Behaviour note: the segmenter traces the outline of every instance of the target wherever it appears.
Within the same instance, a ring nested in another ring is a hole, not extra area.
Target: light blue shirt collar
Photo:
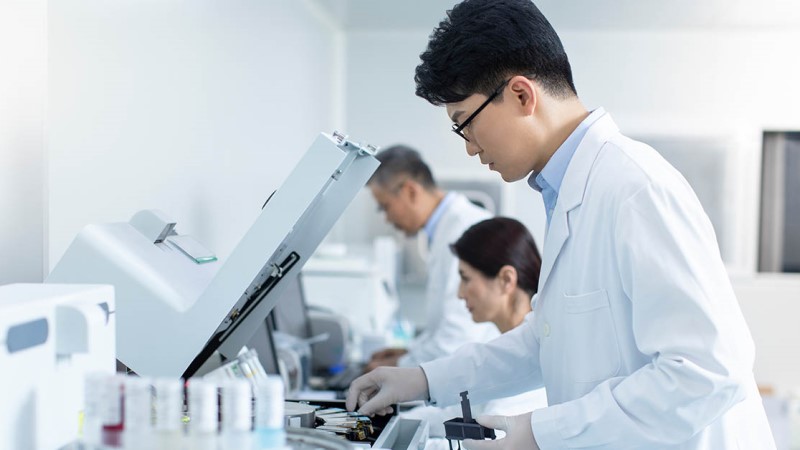
[[[431,216],[426,223],[424,227],[424,231],[428,238],[428,243],[430,243],[436,230],[436,228],[441,219],[441,218],[455,198],[455,193],[450,192],[446,194],[442,201],[437,206]]]
[[[542,193],[547,219],[548,227],[557,201],[559,191],[568,166],[575,152],[591,126],[596,121],[606,113],[603,108],[598,108],[590,113],[576,128],[554,153],[541,172],[533,172],[527,180],[530,187]]]

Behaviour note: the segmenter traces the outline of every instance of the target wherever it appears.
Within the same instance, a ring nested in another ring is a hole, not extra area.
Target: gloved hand
[[[424,400],[429,397],[428,382],[423,370],[419,367],[413,368],[380,367],[352,381],[348,392],[346,402],[347,409],[352,412],[357,406],[360,413],[369,416],[390,414],[393,410],[390,405],[400,402],[416,400]]]
[[[504,438],[495,440],[467,440],[463,441],[465,447],[470,450],[499,450],[503,449],[512,450],[540,450],[534,438],[531,426],[531,412],[515,416],[495,416],[489,415],[476,417],[476,421],[481,425],[498,430],[503,430],[506,434]]]

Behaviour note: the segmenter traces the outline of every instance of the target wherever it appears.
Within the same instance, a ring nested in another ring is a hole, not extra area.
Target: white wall
[[[307,2],[219,1],[124,1],[84,0],[51,2],[49,12],[49,182],[50,268],[54,266],[76,234],[88,223],[126,221],[139,209],[160,208],[178,221],[179,232],[193,235],[225,257],[253,222],[269,194],[276,189],[317,134],[341,126],[341,107],[334,92],[341,91],[342,42],[340,33]]]
[[[45,205],[44,186],[45,107],[46,87],[46,0],[9,0],[0,2],[0,256],[0,284],[41,281],[43,276],[44,235],[45,231],[44,214]]]
[[[797,321],[800,316],[800,277],[771,274],[764,274],[753,277],[733,277],[733,286],[756,345],[756,356],[754,372],[758,382],[765,386],[772,386],[781,394],[786,394],[790,391],[800,389],[800,332]]]

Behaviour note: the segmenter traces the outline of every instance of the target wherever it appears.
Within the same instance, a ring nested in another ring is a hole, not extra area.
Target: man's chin
[[[517,181],[522,178],[514,175],[498,172],[498,173],[503,180],[510,183],[513,182]]]
[[[396,226],[395,225],[395,229],[403,234],[405,237],[412,238],[416,236],[420,230],[421,229],[414,230],[410,230],[402,227]]]
[[[510,183],[518,181],[523,179],[527,177],[528,175],[529,174],[521,173],[508,173],[498,172],[498,173],[503,180]]]

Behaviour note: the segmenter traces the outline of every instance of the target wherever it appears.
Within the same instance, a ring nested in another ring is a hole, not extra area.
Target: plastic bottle
[[[186,448],[194,450],[218,450],[218,420],[219,414],[217,388],[215,384],[198,379],[190,379],[188,386],[189,430]]]
[[[277,376],[272,376],[267,378],[260,384],[255,396],[256,413],[255,418],[255,437],[257,449],[281,449],[286,447],[286,434],[284,428],[284,387],[281,378]]]
[[[138,450],[152,448],[153,444],[152,403],[153,396],[151,380],[128,375],[124,381],[124,392],[125,396],[124,407],[125,427],[123,435],[124,448],[131,450]]]
[[[124,428],[123,401],[122,391],[124,376],[120,375],[113,375],[105,377],[100,386],[102,398],[101,401],[101,417],[102,423],[101,440],[103,446],[113,448],[122,448],[122,435]]]
[[[100,372],[93,372],[86,375],[84,382],[84,399],[83,422],[80,441],[83,447],[91,449],[100,447],[102,444],[102,414],[106,379],[111,377],[111,374]]]
[[[252,449],[252,393],[251,384],[243,379],[226,380],[222,385],[222,432],[220,436],[221,450]]]
[[[154,381],[155,393],[155,439],[156,444],[155,448],[162,449],[179,449],[183,438],[182,428],[183,406],[183,386],[180,380],[165,378],[159,378]]]

